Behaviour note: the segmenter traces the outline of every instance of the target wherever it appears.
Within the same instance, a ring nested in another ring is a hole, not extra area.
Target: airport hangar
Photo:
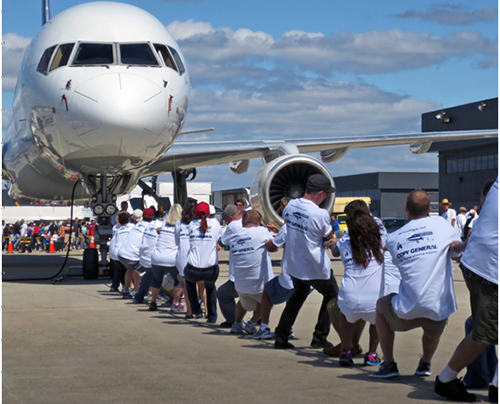
[[[411,190],[419,188],[427,191],[431,198],[431,213],[438,214],[442,212],[438,202],[445,198],[452,202],[453,208],[457,209],[462,206],[468,209],[480,204],[481,189],[488,179],[495,179],[498,174],[498,138],[469,141],[444,142],[432,144],[427,153],[438,153],[439,169],[438,173],[378,172],[338,177],[334,178],[339,197],[370,197],[372,202],[370,208],[376,217],[407,217],[404,209],[407,195]],[[422,132],[494,129],[498,129],[498,97],[449,108],[423,113],[421,123]],[[222,207],[243,197],[248,197],[248,188],[215,191],[217,201]]]

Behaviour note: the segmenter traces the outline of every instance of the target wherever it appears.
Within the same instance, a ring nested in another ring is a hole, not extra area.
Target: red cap
[[[148,208],[143,210],[143,214],[144,216],[148,216],[152,218],[154,218],[154,210],[150,208]]]
[[[201,202],[197,204],[196,209],[196,214],[199,216],[209,216],[210,213],[210,209],[208,204],[204,202]]]

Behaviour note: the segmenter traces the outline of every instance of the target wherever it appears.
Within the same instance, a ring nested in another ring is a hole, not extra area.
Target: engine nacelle
[[[284,222],[281,216],[280,203],[282,197],[297,198],[302,197],[305,193],[308,178],[314,174],[322,174],[331,180],[332,186],[335,186],[333,179],[325,166],[318,160],[308,155],[300,154],[280,156],[279,157],[265,165],[259,170],[252,182],[250,193],[252,208],[258,210],[263,216],[263,222],[267,223],[271,222],[281,226]],[[328,197],[321,205],[321,207],[330,211],[334,205],[335,197],[335,193],[331,193]]]

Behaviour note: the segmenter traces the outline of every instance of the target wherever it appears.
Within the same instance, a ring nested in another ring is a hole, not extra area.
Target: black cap
[[[330,180],[325,176],[321,174],[314,174],[308,178],[307,187],[307,192],[314,192],[323,191],[331,193],[335,192],[335,188],[332,185]]]

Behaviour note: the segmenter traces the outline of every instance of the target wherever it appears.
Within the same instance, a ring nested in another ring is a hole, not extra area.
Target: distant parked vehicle
[[[407,219],[399,217],[387,217],[382,220],[384,225],[386,229],[389,234],[399,229],[405,225],[408,221]]]

